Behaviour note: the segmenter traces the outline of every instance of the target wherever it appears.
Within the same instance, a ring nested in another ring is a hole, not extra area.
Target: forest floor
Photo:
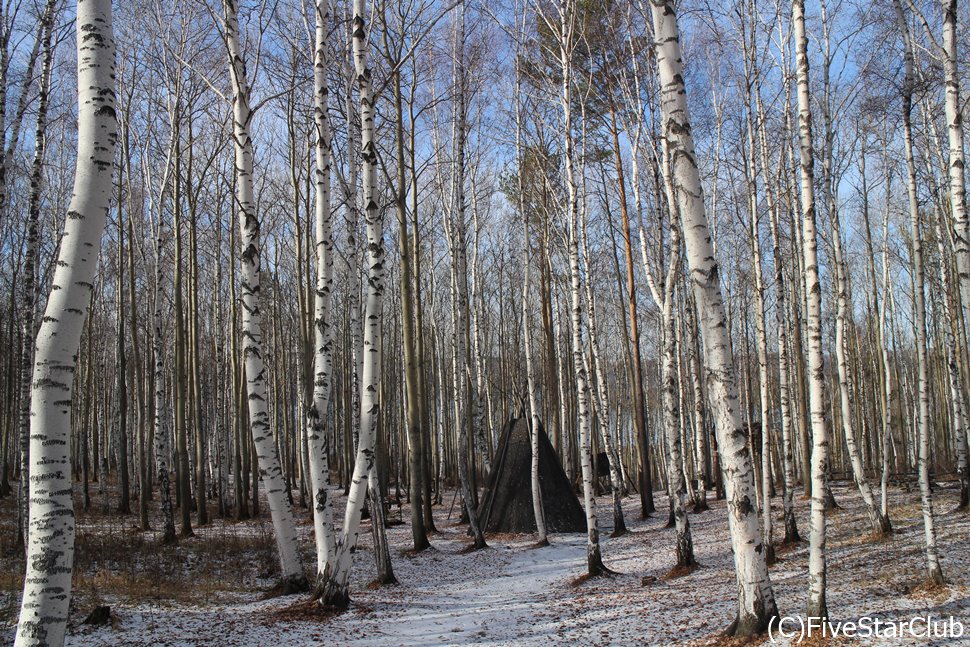
[[[533,548],[534,536],[489,536],[489,549],[467,554],[468,538],[447,504],[435,508],[438,533],[431,537],[433,548],[413,556],[408,551],[411,536],[406,522],[388,528],[398,585],[368,588],[375,571],[368,521],[364,525],[356,557],[350,610],[327,618],[311,617],[301,596],[266,597],[278,567],[268,514],[242,523],[218,519],[173,547],[158,547],[158,533],[136,531],[134,517],[92,512],[79,513],[72,613],[67,643],[72,646],[281,645],[627,645],[740,644],[720,637],[735,613],[736,587],[724,502],[709,498],[711,511],[690,515],[698,570],[681,577],[665,578],[672,565],[674,536],[663,512],[640,520],[636,495],[623,502],[630,534],[610,539],[608,525],[601,536],[604,562],[619,574],[576,583],[585,570],[585,534],[552,535],[550,547]],[[947,587],[935,589],[922,586],[925,558],[918,489],[892,491],[890,511],[895,532],[888,540],[872,541],[856,488],[843,482],[832,487],[841,508],[828,516],[828,607],[832,621],[855,621],[867,615],[894,622],[932,613],[934,620],[952,616],[965,625],[964,645],[970,643],[970,515],[955,512],[957,490],[944,484],[936,490],[938,540]],[[11,644],[23,577],[23,556],[13,544],[15,515],[12,497],[0,499],[0,644]],[[770,573],[781,615],[804,614],[807,592],[807,541],[792,549],[782,550]],[[81,623],[92,608],[111,605],[112,626],[92,627]],[[311,526],[308,513],[299,514],[307,567],[313,564]],[[933,644],[923,640],[840,640],[824,644]],[[808,500],[796,500],[802,537],[807,537]],[[603,497],[597,506],[602,524],[611,524],[610,499]],[[407,520],[407,506],[392,509],[391,521]],[[776,524],[780,524],[781,498],[772,499]],[[656,496],[658,511],[666,511],[666,497]],[[767,636],[745,644],[772,644]],[[943,638],[935,644],[961,644]]]

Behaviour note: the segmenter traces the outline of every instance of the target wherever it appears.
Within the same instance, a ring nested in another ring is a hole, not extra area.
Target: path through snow
[[[374,568],[369,532],[363,533],[356,556],[349,611],[323,620],[290,610],[306,599],[299,596],[261,600],[260,592],[271,580],[251,578],[273,561],[272,550],[227,550],[233,561],[221,571],[223,580],[205,582],[206,592],[189,597],[141,592],[102,594],[89,589],[100,580],[89,575],[73,614],[67,645],[74,647],[132,646],[177,647],[201,645],[222,647],[369,646],[521,645],[526,647],[715,644],[734,615],[736,588],[723,501],[710,500],[712,511],[690,516],[699,571],[670,581],[662,578],[673,562],[673,532],[665,528],[666,514],[640,521],[635,496],[624,500],[629,535],[611,539],[604,528],[602,552],[607,565],[621,574],[571,585],[585,570],[585,534],[551,536],[552,546],[535,549],[532,536],[492,536],[487,550],[465,553],[470,538],[440,509],[435,511],[440,532],[431,536],[433,549],[409,556],[410,533],[406,523],[387,530],[399,585],[368,589]],[[918,492],[893,492],[891,510],[896,533],[886,542],[866,540],[866,523],[856,488],[842,483],[834,489],[842,509],[829,517],[829,608],[833,620],[856,620],[866,615],[899,621],[917,614],[954,615],[970,629],[970,515],[952,513],[956,493],[951,487],[937,490],[939,542],[948,589],[928,594],[910,592],[923,575],[925,562]],[[807,544],[781,554],[779,563],[770,570],[781,613],[802,613],[805,605]],[[182,542],[163,563],[185,572],[190,591],[194,564],[206,559],[198,543],[221,532],[241,536],[268,533],[268,519],[196,529],[200,537]],[[110,606],[119,620],[114,627],[90,628],[79,624],[95,597]],[[305,519],[300,528],[307,564],[311,564],[312,527]],[[0,626],[0,645],[12,639],[14,625]],[[796,501],[800,522],[807,516],[807,501]],[[609,510],[608,497],[599,500],[600,511]],[[665,510],[665,498],[657,496],[658,510]],[[645,587],[640,581],[646,576],[657,579]],[[884,640],[881,644],[927,644]],[[407,519],[406,508],[392,515]],[[772,507],[780,518],[780,499]]]

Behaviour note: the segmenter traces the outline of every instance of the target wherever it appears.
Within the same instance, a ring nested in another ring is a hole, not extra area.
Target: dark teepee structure
[[[488,481],[485,495],[479,509],[479,521],[486,532],[530,533],[536,531],[531,489],[531,445],[528,421],[524,418],[512,418],[504,427]],[[539,429],[539,478],[546,524],[548,532],[586,532],[585,513],[540,422]]]

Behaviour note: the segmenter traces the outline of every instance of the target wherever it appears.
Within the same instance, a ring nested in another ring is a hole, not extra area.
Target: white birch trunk
[[[757,81],[749,81],[747,101],[748,117],[746,127],[748,151],[746,170],[750,217],[750,228],[749,233],[752,256],[751,262],[754,279],[754,306],[757,360],[759,373],[759,410],[761,422],[761,492],[762,530],[767,565],[775,562],[772,527],[770,496],[770,420],[768,356],[764,299],[764,284],[761,253],[760,228],[760,217],[758,205],[756,156],[754,115],[751,110],[751,94],[760,95],[760,87]],[[756,75],[755,46],[752,35],[752,43],[747,47],[751,55],[748,62],[748,75]]]
[[[679,233],[674,225],[671,229],[671,262],[665,282],[661,319],[662,352],[661,373],[665,436],[667,447],[667,465],[668,489],[676,534],[676,568],[689,568],[696,565],[693,551],[692,540],[683,491],[682,446],[680,435],[680,409],[676,362],[678,351],[676,342],[675,291],[677,268],[680,262]]]
[[[957,0],[943,0],[944,15],[943,28],[943,62],[946,88],[945,95],[945,114],[947,125],[949,160],[949,194],[953,220],[954,246],[956,257],[959,289],[964,313],[970,306],[970,220],[967,213],[965,173],[963,117],[961,104],[958,62],[957,17]]]
[[[19,647],[30,645],[61,646],[64,641],[69,611],[75,532],[70,469],[71,397],[78,350],[91,293],[112,187],[113,161],[117,138],[117,119],[115,109],[115,54],[111,0],[78,0],[76,19],[78,74],[78,152],[74,186],[54,273],[52,288],[37,337],[31,392],[30,451],[30,506],[25,582],[15,643]]]
[[[154,450],[161,510],[163,519],[163,544],[170,544],[176,542],[176,533],[174,521],[174,508],[171,496],[170,479],[171,467],[169,463],[171,455],[171,447],[168,427],[166,423],[164,346],[162,312],[162,298],[163,266],[161,261],[163,242],[163,219],[159,219],[155,250],[156,264],[156,273],[154,289],[153,335],[154,373]]]
[[[676,363],[679,356],[675,299],[681,257],[680,208],[672,175],[670,143],[666,140],[661,142],[662,154],[661,170],[664,189],[670,209],[670,242],[668,263],[663,277],[662,298],[656,302],[661,311],[661,382],[664,432],[667,449],[667,479],[670,514],[668,525],[676,528],[676,569],[695,567],[691,534],[683,496],[682,466],[682,446],[680,438],[680,426],[681,422]]]
[[[382,312],[385,272],[384,267],[383,220],[382,211],[377,202],[377,156],[374,127],[375,116],[372,89],[372,72],[368,66],[369,34],[366,0],[354,0],[352,21],[353,57],[360,98],[361,140],[364,215],[367,233],[367,294],[364,317],[363,354],[360,388],[360,423],[358,445],[342,532],[335,545],[333,566],[325,574],[322,595],[323,605],[345,607],[349,604],[349,579],[355,550],[360,531],[360,519],[367,492],[369,475],[376,461],[376,434],[380,408]]]
[[[948,249],[946,243],[943,216],[940,210],[936,209],[936,233],[939,257],[939,265],[941,288],[941,303],[944,322],[942,326],[945,346],[948,383],[950,394],[949,406],[952,418],[952,434],[957,456],[957,469],[960,485],[960,500],[957,510],[965,510],[970,503],[970,482],[968,482],[966,411],[966,405],[957,355],[957,340],[960,336],[960,317],[955,315],[960,311],[953,303]]]
[[[705,457],[709,451],[705,418],[704,397],[697,354],[696,337],[698,333],[695,311],[692,296],[685,294],[685,307],[687,322],[687,342],[688,368],[690,375],[693,394],[694,455],[695,461],[696,491],[692,512],[696,513],[709,510],[707,499],[707,470]]]
[[[532,333],[530,324],[531,302],[531,245],[529,221],[525,206],[524,189],[524,159],[522,141],[521,69],[519,45],[522,39],[516,39],[515,73],[515,136],[518,188],[517,207],[524,226],[522,316],[523,335],[526,364],[531,447],[530,478],[534,515],[537,528],[537,546],[549,545],[543,506],[539,473],[539,409],[536,394],[536,379],[532,345]]]
[[[23,280],[21,308],[23,313],[20,367],[20,401],[18,415],[18,429],[20,456],[20,473],[18,493],[18,540],[26,547],[29,518],[29,445],[31,372],[33,363],[33,346],[37,330],[37,289],[36,280],[39,249],[39,227],[44,170],[47,118],[54,51],[53,42],[53,25],[55,9],[53,0],[48,1],[42,16],[35,50],[43,40],[44,55],[40,81],[35,137],[35,149],[31,167],[27,233],[27,250],[23,268]],[[0,198],[0,214],[4,211],[4,200]],[[0,191],[5,191],[5,186],[0,186]],[[21,98],[25,100],[26,90]]]
[[[292,592],[306,589],[307,585],[297,544],[296,530],[285,487],[281,466],[269,421],[267,402],[266,372],[263,359],[262,316],[259,303],[261,260],[260,221],[256,211],[253,171],[253,146],[250,129],[253,114],[250,105],[250,88],[239,33],[237,0],[223,0],[224,26],[232,89],[233,133],[236,176],[236,193],[241,243],[242,335],[250,429],[255,446],[259,468],[271,514],[281,567],[283,591]]]
[[[714,418],[729,510],[729,525],[735,561],[738,590],[738,614],[729,631],[736,635],[752,635],[764,631],[777,610],[768,574],[757,513],[754,507],[755,489],[752,461],[743,431],[736,378],[724,307],[720,292],[718,265],[715,260],[691,132],[675,6],[672,0],[662,0],[651,4],[660,85],[664,135],[669,150],[675,209],[679,212],[703,341],[709,400]]]
[[[563,74],[560,101],[563,115],[564,159],[567,189],[568,247],[570,278],[570,317],[573,365],[577,391],[577,405],[579,420],[580,463],[587,524],[587,567],[589,575],[597,575],[606,572],[600,553],[598,524],[596,515],[591,452],[590,391],[584,359],[584,348],[582,338],[582,297],[579,264],[579,237],[578,224],[579,198],[574,161],[575,149],[572,131],[572,96],[571,59],[575,42],[575,6],[572,0],[562,0],[559,4],[560,23],[558,29],[560,63]]]
[[[766,195],[768,207],[776,290],[776,324],[778,328],[779,404],[782,431],[783,487],[783,517],[785,533],[783,543],[790,545],[800,541],[794,509],[793,490],[795,479],[794,466],[792,405],[790,391],[786,281],[784,274],[785,260],[781,251],[779,232],[779,211],[774,192],[770,187],[768,178],[769,160],[765,113],[760,94],[755,95],[758,116],[758,131],[762,164],[767,186]],[[785,172],[785,150],[783,147],[777,176],[779,181]],[[790,106],[789,95],[786,82],[786,115]]]
[[[778,327],[779,403],[782,433],[783,481],[783,509],[785,534],[783,542],[790,545],[801,541],[794,510],[793,491],[795,480],[794,464],[792,407],[789,382],[789,362],[787,308],[787,299],[783,269],[784,259],[781,252],[777,212],[772,208],[770,221],[772,240],[777,300],[776,309],[776,323]]]
[[[467,112],[465,56],[465,25],[464,2],[460,2],[454,45],[454,80],[456,96],[454,112],[453,137],[454,154],[452,182],[452,198],[453,204],[451,230],[453,309],[455,319],[453,324],[454,346],[453,370],[455,383],[456,424],[458,433],[458,454],[459,477],[471,533],[474,538],[474,549],[486,547],[483,529],[479,526],[476,509],[477,493],[473,485],[475,465],[474,460],[469,461],[470,448],[469,434],[474,434],[473,442],[479,438],[478,391],[473,375],[471,321],[471,311],[468,287],[467,239],[466,233],[465,164],[467,133]],[[480,436],[484,442],[484,432]]]
[[[308,411],[307,435],[309,450],[309,472],[312,497],[318,585],[334,555],[333,503],[328,494],[329,468],[329,445],[325,426],[332,390],[333,368],[332,324],[333,248],[330,195],[331,189],[332,138],[328,109],[328,78],[329,65],[327,36],[330,23],[330,0],[315,0],[314,84],[315,162],[315,228],[316,274],[313,335],[314,362],[313,401]]]
[[[894,374],[892,370],[888,345],[888,333],[887,314],[891,295],[889,267],[889,256],[890,252],[888,244],[890,210],[889,203],[891,194],[887,192],[887,207],[884,214],[883,233],[882,300],[878,321],[881,352],[882,369],[885,376],[884,391],[884,399],[882,447],[881,502],[881,510],[884,515],[888,514],[888,490],[890,471],[890,453],[893,446],[892,435],[894,409],[893,404],[894,391],[893,386]],[[889,186],[889,178],[887,174],[887,186]]]
[[[849,313],[850,304],[846,282],[847,268],[844,261],[838,209],[834,202],[834,196],[830,196],[830,217],[832,224],[832,242],[834,253],[837,299],[836,336],[836,353],[840,398],[842,426],[854,479],[862,497],[874,536],[882,536],[892,531],[890,520],[876,504],[871,488],[866,477],[860,453],[856,441],[852,413],[852,394],[846,330],[851,324]]]
[[[619,456],[615,449],[610,430],[609,398],[606,375],[600,357],[598,326],[596,306],[592,288],[592,276],[586,214],[584,212],[583,227],[584,248],[583,252],[584,270],[587,277],[585,284],[587,317],[589,328],[591,361],[596,377],[598,416],[600,435],[607,460],[610,477],[614,526],[611,536],[618,537],[627,533],[622,507],[622,476],[619,469]],[[587,364],[587,375],[590,368]]]
[[[913,47],[906,18],[899,0],[894,0],[899,26],[904,42],[904,58],[905,74],[902,90],[902,107],[904,146],[907,165],[907,190],[909,199],[911,259],[913,273],[914,301],[914,326],[916,334],[917,376],[917,385],[918,477],[920,487],[927,561],[928,579],[935,584],[943,584],[944,580],[937,549],[931,488],[929,476],[930,406],[925,288],[922,246],[921,217],[918,202],[912,128],[911,122],[912,98],[915,80],[914,74]]]
[[[539,470],[539,456],[540,446],[538,433],[540,424],[536,394],[536,381],[533,357],[530,324],[530,306],[531,292],[529,241],[527,218],[523,218],[526,222],[525,235],[526,252],[525,257],[523,291],[523,328],[528,387],[530,437],[531,441],[530,480],[534,515],[537,528],[537,545],[549,545],[541,492]]]
[[[814,183],[814,165],[809,82],[809,69],[803,0],[793,0],[793,18],[796,43],[796,59],[802,219],[802,241],[805,271],[806,332],[808,351],[809,397],[812,433],[811,472],[812,485],[809,558],[809,590],[808,615],[813,618],[827,618],[825,544],[826,522],[825,516],[828,447],[829,442],[825,419],[824,392],[824,371],[821,332],[821,289],[818,270]]]

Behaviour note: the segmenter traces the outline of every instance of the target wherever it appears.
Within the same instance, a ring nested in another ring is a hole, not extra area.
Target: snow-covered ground
[[[375,573],[369,533],[363,534],[355,565],[351,608],[343,614],[321,619],[307,614],[300,596],[263,599],[262,591],[270,584],[274,560],[268,518],[238,524],[217,522],[173,549],[155,551],[150,539],[134,545],[147,556],[131,563],[125,555],[104,564],[91,555],[84,564],[100,564],[77,575],[77,600],[68,645],[247,645],[642,645],[731,644],[719,635],[733,618],[736,590],[723,501],[710,500],[712,510],[691,516],[695,550],[701,569],[678,579],[663,578],[672,565],[673,531],[665,528],[666,514],[640,521],[635,496],[624,502],[630,534],[614,539],[602,533],[603,560],[619,575],[574,583],[585,567],[585,535],[553,535],[551,547],[533,548],[533,536],[489,537],[490,549],[467,554],[464,528],[447,518],[447,505],[436,512],[439,533],[432,537],[433,548],[415,556],[407,554],[410,534],[406,523],[388,529],[398,585],[372,589],[366,586]],[[892,493],[891,517],[897,532],[887,541],[870,542],[857,493],[847,483],[833,488],[842,509],[829,516],[828,608],[833,621],[855,621],[867,616],[893,622],[930,614],[937,619],[952,616],[965,625],[967,638],[938,640],[935,644],[970,644],[970,515],[951,512],[956,502],[953,488],[939,488],[936,494],[939,543],[948,587],[941,591],[912,590],[921,582],[925,561],[918,491]],[[782,615],[805,613],[807,543],[787,551],[770,571]],[[112,517],[82,517],[82,531],[92,539],[99,534],[99,522],[116,524],[107,534],[130,541],[132,533]],[[113,627],[91,628],[79,623],[95,603],[109,604],[117,620]],[[126,576],[139,585],[128,592],[110,586],[111,578],[123,578],[125,568],[148,572]],[[924,640],[858,640],[846,644],[929,644]],[[798,500],[800,530],[807,537],[807,501]],[[15,587],[9,586],[0,610],[15,611]],[[12,640],[13,625],[0,627],[0,644]],[[598,507],[604,523],[611,520],[607,498]],[[207,574],[193,592],[192,569]],[[301,525],[306,550],[310,550],[310,525]],[[658,510],[666,510],[666,499],[657,496]],[[158,580],[169,577],[176,583],[169,586]],[[0,567],[12,563],[6,552]],[[780,500],[772,501],[780,518]]]

